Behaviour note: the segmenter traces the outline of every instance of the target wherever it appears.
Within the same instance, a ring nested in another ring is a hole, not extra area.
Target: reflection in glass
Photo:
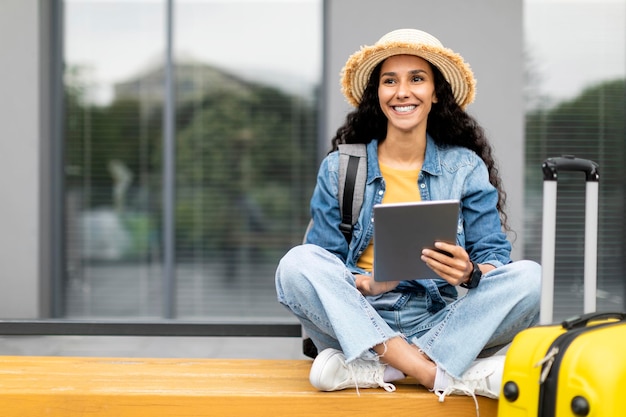
[[[284,314],[283,308],[275,301],[274,272],[278,260],[287,249],[301,239],[317,165],[315,157],[316,125],[316,92],[321,76],[320,43],[321,37],[320,4],[316,2],[259,2],[183,1],[176,4],[175,47],[177,58],[177,246],[178,312],[181,317],[221,317],[225,319],[242,316],[258,319]]]
[[[161,167],[158,160],[161,136],[163,94],[162,74],[155,79],[137,86],[132,95],[122,88],[126,79],[151,67],[161,57],[164,46],[164,8],[162,2],[114,2],[66,1],[64,6],[65,100],[65,163],[66,245],[65,314],[70,317],[159,316],[160,267],[161,259],[159,235],[160,181]]]
[[[600,187],[598,253],[598,310],[624,310],[626,290],[623,278],[626,229],[625,217],[626,171],[626,128],[624,118],[626,110],[626,2],[611,0],[567,1],[559,0],[525,0],[525,23],[527,55],[526,174],[526,241],[525,250],[528,257],[539,260],[541,247],[542,187],[541,163],[545,158],[567,154],[592,160],[600,164]],[[582,313],[583,298],[584,218],[585,183],[581,174],[561,173],[559,177],[555,280],[555,321]]]
[[[246,320],[286,316],[274,297],[273,274],[277,261],[286,250],[301,239],[308,215],[308,203],[317,166],[315,155],[317,132],[316,95],[321,77],[321,1],[178,1],[174,3],[174,45],[176,108],[176,295],[177,317]],[[165,1],[110,1],[66,0],[65,5],[65,102],[66,247],[65,314],[70,317],[161,317],[162,276],[162,145],[164,82]]]

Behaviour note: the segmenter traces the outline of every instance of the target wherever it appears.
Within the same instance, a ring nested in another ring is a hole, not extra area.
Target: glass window
[[[322,0],[238,0],[174,1],[171,29],[168,25],[166,1],[112,1],[66,0],[64,4],[65,112],[65,238],[64,315],[68,317],[162,317],[163,297],[174,297],[176,318],[254,321],[288,316],[276,300],[273,281],[276,264],[287,249],[300,241],[308,219],[308,204],[316,173],[317,106],[322,64]],[[164,123],[166,32],[172,29],[174,73],[175,135],[175,269],[173,294],[163,294],[163,129]]]
[[[527,56],[526,171],[526,253],[528,257],[539,260],[541,256],[542,186],[541,162],[547,158],[567,154],[595,161],[599,164],[600,179],[597,263],[598,289],[597,310],[624,310],[625,285],[623,278],[626,229],[625,203],[626,175],[625,81],[626,76],[626,3],[622,0],[525,0],[525,36]],[[561,173],[558,182],[555,282],[555,321],[582,312],[583,298],[584,221],[585,180],[583,174]]]

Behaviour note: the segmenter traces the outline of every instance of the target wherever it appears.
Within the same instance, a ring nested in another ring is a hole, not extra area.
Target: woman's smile
[[[401,113],[408,113],[415,109],[418,106],[414,105],[404,105],[402,106],[394,106],[393,108],[396,112]]]

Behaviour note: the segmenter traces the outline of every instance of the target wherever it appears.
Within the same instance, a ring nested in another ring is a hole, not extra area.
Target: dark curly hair
[[[489,175],[489,181],[498,191],[498,201],[497,206],[503,226],[506,231],[511,231],[507,221],[508,217],[504,210],[506,203],[506,196],[493,155],[492,148],[483,129],[478,122],[460,107],[454,98],[450,85],[439,70],[434,66],[429,64],[434,74],[435,92],[438,102],[434,103],[427,120],[427,131],[436,142],[443,145],[461,146],[472,150],[483,160],[487,167]],[[384,141],[387,131],[387,119],[380,107],[378,96],[378,85],[382,62],[374,68],[357,109],[347,115],[345,123],[338,129],[331,142],[332,146],[331,152],[338,149],[338,145],[344,143],[368,143],[376,137],[380,142]]]

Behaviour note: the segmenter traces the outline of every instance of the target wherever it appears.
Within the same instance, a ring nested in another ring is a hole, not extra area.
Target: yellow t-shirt
[[[383,204],[392,203],[413,202],[421,200],[421,196],[419,191],[417,182],[420,170],[401,170],[392,168],[379,163],[380,169],[385,182],[386,188],[382,202]],[[374,250],[373,238],[357,262],[357,266],[371,272],[373,268]]]

